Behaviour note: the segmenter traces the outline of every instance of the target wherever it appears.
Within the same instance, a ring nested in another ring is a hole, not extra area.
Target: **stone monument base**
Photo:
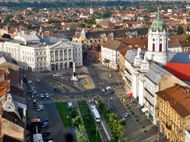
[[[78,81],[77,77],[73,75],[71,79],[71,81]]]

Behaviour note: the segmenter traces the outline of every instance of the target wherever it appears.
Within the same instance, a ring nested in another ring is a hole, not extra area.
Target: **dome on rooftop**
[[[157,20],[154,20],[151,26],[152,31],[154,32],[159,31],[159,32],[163,32],[166,27],[165,28],[165,23],[164,22],[161,18],[160,20],[159,12],[156,19]]]

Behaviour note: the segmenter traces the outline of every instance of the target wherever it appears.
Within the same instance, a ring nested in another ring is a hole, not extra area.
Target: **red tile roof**
[[[158,97],[162,98],[162,100],[167,101],[170,105],[180,116],[184,118],[185,117],[190,115],[190,97],[189,88],[188,88],[181,86],[177,85],[159,92],[157,92]]]
[[[180,63],[168,62],[164,67],[165,69],[177,77],[182,80],[190,80],[190,64]]]
[[[119,49],[119,53],[120,52],[122,56],[126,56],[125,55],[129,49],[130,50],[132,49],[128,47],[126,47],[124,48]]]

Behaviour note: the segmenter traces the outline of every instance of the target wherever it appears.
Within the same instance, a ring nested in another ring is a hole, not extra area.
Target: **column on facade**
[[[54,56],[53,60],[55,63],[55,49],[53,52],[53,56]]]
[[[74,51],[74,47],[71,51],[71,59],[74,60],[74,54],[73,56],[74,52],[73,49]]]
[[[58,52],[58,61],[60,61],[60,50],[56,51]]]
[[[63,53],[62,58],[64,62],[64,51],[66,50],[63,49],[62,55]]]
[[[139,79],[139,105],[142,106],[144,105],[144,84],[145,78],[141,77]]]
[[[69,60],[69,49],[65,50],[67,51],[67,60]]]
[[[137,78],[136,74],[132,74],[132,85],[133,97],[136,98],[137,98]]]

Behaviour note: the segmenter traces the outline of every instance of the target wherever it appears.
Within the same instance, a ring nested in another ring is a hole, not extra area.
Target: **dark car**
[[[49,122],[48,119],[49,118],[43,118],[45,119],[41,119],[41,123]]]
[[[59,93],[57,92],[61,92],[58,88],[54,88],[54,92]]]
[[[42,123],[42,124],[41,128],[45,128],[49,127],[49,122],[46,122]]]

